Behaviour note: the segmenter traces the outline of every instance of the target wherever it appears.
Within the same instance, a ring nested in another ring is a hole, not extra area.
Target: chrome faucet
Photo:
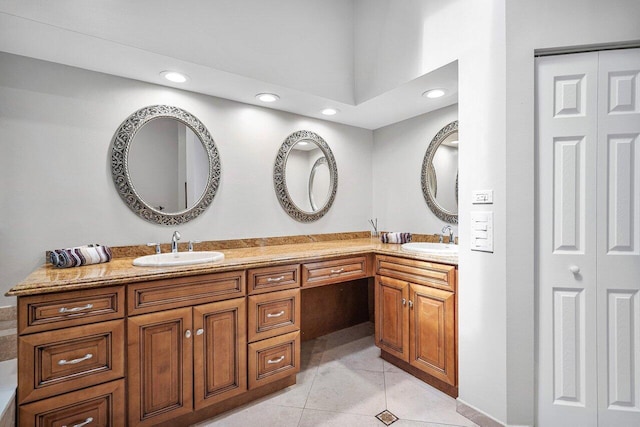
[[[180,240],[181,236],[179,232],[178,231],[174,231],[172,238],[171,249],[172,253],[177,253],[178,251],[178,240]]]
[[[454,244],[454,235],[452,227],[449,225],[445,225],[442,230],[442,232],[443,236],[446,231],[448,228],[449,234],[449,242],[450,244]],[[441,237],[441,243],[443,239]]]

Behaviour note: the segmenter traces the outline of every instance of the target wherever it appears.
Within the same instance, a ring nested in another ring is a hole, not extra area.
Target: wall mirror
[[[279,149],[274,166],[274,185],[277,197],[284,210],[294,219],[301,222],[312,222],[324,216],[333,203],[336,194],[338,178],[336,163],[332,152],[327,143],[318,135],[312,132],[303,130],[295,132],[288,136]]]
[[[117,130],[112,142],[111,159],[112,176],[117,190],[126,205],[134,212],[147,221],[164,225],[175,225],[190,221],[202,213],[212,201],[219,185],[221,169],[218,150],[207,128],[194,116],[186,111],[176,107],[164,105],[156,105],[143,108],[130,115]]]
[[[439,131],[431,141],[427,149],[423,162],[421,172],[421,184],[424,197],[430,210],[440,219],[448,223],[457,224],[458,220],[458,120],[448,124]]]

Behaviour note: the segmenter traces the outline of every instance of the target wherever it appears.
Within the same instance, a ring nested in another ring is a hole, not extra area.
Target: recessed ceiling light
[[[340,111],[334,108],[324,108],[321,113],[324,115],[331,116],[336,114]]]
[[[270,93],[260,93],[256,95],[257,99],[263,102],[269,103],[277,101],[280,97],[276,94]]]
[[[458,140],[454,140],[449,143],[453,145],[458,145],[459,141]]]
[[[441,97],[445,95],[445,90],[443,89],[434,89],[426,91],[421,95],[423,96],[432,99]]]
[[[301,141],[297,143],[299,144],[297,145],[304,146],[308,145],[308,142],[305,141]]]
[[[162,76],[166,79],[172,82],[177,83],[183,83],[190,79],[189,78],[189,77],[181,73],[173,71],[164,71],[159,74]]]

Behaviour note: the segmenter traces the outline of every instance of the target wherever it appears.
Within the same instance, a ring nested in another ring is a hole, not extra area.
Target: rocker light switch
[[[471,245],[471,250],[478,251],[489,252],[493,253],[493,212],[489,211],[471,211],[471,237],[470,241]]]

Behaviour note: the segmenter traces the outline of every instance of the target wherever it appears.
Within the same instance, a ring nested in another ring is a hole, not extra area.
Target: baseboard
[[[488,415],[469,405],[465,403],[458,398],[456,401],[456,411],[461,415],[467,418],[475,423],[481,427],[504,427],[506,425],[494,419]]]

